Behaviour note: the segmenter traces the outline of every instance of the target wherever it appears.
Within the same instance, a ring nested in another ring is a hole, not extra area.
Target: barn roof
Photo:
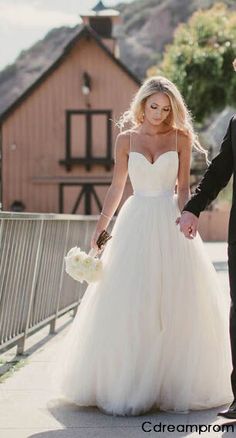
[[[46,79],[57,67],[59,67],[69,53],[77,42],[82,38],[90,36],[107,55],[111,58],[113,62],[127,74],[136,84],[140,85],[141,83],[139,78],[121,61],[117,58],[112,53],[103,42],[99,35],[88,25],[84,25],[79,31],[65,47],[61,54],[28,88],[12,103],[0,114],[0,122],[3,122],[11,113],[14,110]]]

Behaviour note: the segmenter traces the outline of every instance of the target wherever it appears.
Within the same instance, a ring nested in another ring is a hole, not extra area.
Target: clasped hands
[[[196,216],[192,213],[188,211],[183,211],[180,217],[177,218],[175,223],[180,226],[180,231],[184,234],[186,238],[191,239],[189,240],[193,239],[196,235],[198,227],[198,222],[199,220],[197,216]]]

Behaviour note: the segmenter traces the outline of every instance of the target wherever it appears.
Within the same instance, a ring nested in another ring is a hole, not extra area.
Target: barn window
[[[65,158],[59,161],[60,164],[65,166],[67,171],[71,170],[72,166],[83,165],[89,172],[94,165],[102,165],[107,171],[111,170],[113,166],[112,151],[112,128],[111,124],[112,112],[111,110],[70,110],[66,111],[66,129],[65,152]]]
[[[96,32],[100,37],[105,38],[111,38],[112,36],[112,21],[110,18],[106,17],[90,17],[90,25]]]

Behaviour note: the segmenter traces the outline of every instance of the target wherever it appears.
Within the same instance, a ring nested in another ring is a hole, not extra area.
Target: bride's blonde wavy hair
[[[194,148],[205,155],[207,162],[209,163],[207,156],[208,156],[207,152],[201,145],[198,139],[198,135],[195,133],[192,121],[192,116],[186,105],[182,96],[175,84],[163,76],[154,76],[145,80],[131,102],[129,109],[123,113],[116,124],[121,131],[127,123],[131,124],[131,128],[136,128],[142,124],[145,105],[147,98],[153,94],[159,92],[165,93],[169,97],[172,110],[165,121],[172,127],[180,130],[184,133],[190,136]]]

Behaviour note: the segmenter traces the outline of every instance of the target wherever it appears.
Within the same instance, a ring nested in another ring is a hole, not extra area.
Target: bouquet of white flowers
[[[102,272],[102,262],[97,256],[97,249],[92,248],[88,254],[80,249],[80,247],[72,247],[69,251],[65,257],[65,268],[67,273],[74,279],[82,283],[85,281],[88,283],[96,282],[101,278]],[[108,234],[106,230],[103,230],[100,234],[97,240],[97,243],[99,250],[112,236]]]

